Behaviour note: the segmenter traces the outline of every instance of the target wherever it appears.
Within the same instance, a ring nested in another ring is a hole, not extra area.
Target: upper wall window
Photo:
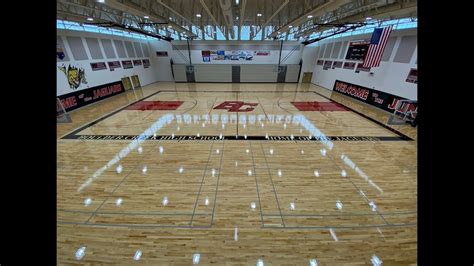
[[[92,25],[81,25],[80,23],[74,22],[69,21],[57,20],[57,29],[63,29],[81,31],[100,33],[113,35],[124,36],[133,38],[144,39],[155,39],[153,38],[145,35],[139,34],[134,33],[132,34],[128,32],[117,29],[108,28],[100,27]]]
[[[250,40],[250,26],[242,26],[241,31],[241,40]]]

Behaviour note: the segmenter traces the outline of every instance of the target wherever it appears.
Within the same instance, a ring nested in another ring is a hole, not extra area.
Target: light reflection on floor
[[[395,137],[395,133],[351,112],[300,112],[290,106],[289,101],[328,100],[318,96],[293,92],[259,93],[257,97],[250,92],[232,93],[201,93],[197,90],[180,93],[159,93],[150,97],[154,100],[179,100],[185,102],[175,111],[147,111],[123,110],[78,132],[78,135],[124,135],[137,136],[131,140],[58,140],[58,262],[69,263],[79,260],[85,263],[122,263],[133,260],[148,264],[210,264],[224,261],[230,264],[276,265],[280,264],[325,265],[356,263],[379,265],[382,261],[388,265],[392,262],[416,263],[416,145],[411,141],[335,141],[331,136]],[[258,102],[253,113],[228,114],[226,110],[213,110],[206,102],[219,103],[226,100]],[[180,136],[215,137],[207,140],[185,140]],[[273,136],[287,136],[286,140],[274,140]],[[191,94],[195,108],[188,102]],[[165,140],[159,140],[161,136],[170,136]],[[302,137],[313,140],[302,142]]]

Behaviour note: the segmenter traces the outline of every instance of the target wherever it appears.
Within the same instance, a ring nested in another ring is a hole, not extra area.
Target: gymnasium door
[[[312,78],[312,72],[304,72],[303,76],[302,83],[310,83]]]
[[[278,71],[277,82],[280,83],[284,83],[285,81],[287,70],[287,66],[280,66],[278,67]]]
[[[194,66],[192,65],[187,65],[186,68],[186,76],[187,82],[195,82],[195,77]]]

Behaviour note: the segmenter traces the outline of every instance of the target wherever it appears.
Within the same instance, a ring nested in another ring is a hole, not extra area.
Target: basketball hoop
[[[71,119],[69,114],[66,112],[62,103],[58,97],[57,99],[57,123],[68,123],[72,122],[72,119]]]

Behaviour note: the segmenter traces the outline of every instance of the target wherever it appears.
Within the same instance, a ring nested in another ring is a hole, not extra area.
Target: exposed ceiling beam
[[[241,0],[241,10],[239,20],[239,24],[241,28],[244,22],[245,16],[245,12],[246,8],[247,0]]]
[[[59,15],[63,15],[62,19],[68,19],[66,20],[74,21],[80,23],[84,23],[88,22],[87,19],[91,16],[80,14],[74,13],[67,11],[57,10],[57,14]],[[97,19],[100,21],[105,22],[105,20]]]
[[[196,28],[200,28],[201,27],[197,25],[182,15],[171,7],[166,4],[161,1],[163,0],[156,0],[157,2],[158,3],[169,10],[170,11],[181,18],[189,24],[195,26]],[[197,35],[193,33],[192,37],[197,37]],[[202,31],[205,31],[203,30],[205,29],[201,28]],[[211,37],[212,39],[212,36]]]
[[[207,14],[211,19],[216,27],[220,27],[217,25],[219,25],[215,17],[212,13],[209,8],[206,4],[204,0],[200,0],[200,2],[202,6]]]
[[[60,2],[69,6],[73,6],[82,8],[88,10],[89,10],[92,12],[99,12],[99,14],[103,14],[116,16],[118,18],[122,19],[123,17],[123,15],[100,9],[98,9],[93,7],[85,6],[72,2],[70,2],[66,0],[58,0],[58,2]],[[97,18],[99,17],[95,17],[93,18]]]
[[[227,36],[229,32],[231,37],[233,40],[235,35],[234,33],[233,24],[232,4],[233,3],[229,0],[219,0],[219,2],[222,12],[225,23],[227,25],[227,29],[228,33],[226,33]]]
[[[86,24],[105,27],[106,28],[114,27],[119,28],[124,31],[131,32],[135,32],[144,35],[164,40],[171,41],[172,39],[160,35],[155,33],[151,34],[146,31],[142,29],[125,26],[119,23],[105,20],[97,19],[98,21],[94,23],[87,21],[88,15],[83,15],[75,13],[70,13],[67,11],[56,10],[59,16],[64,15],[64,18],[70,21],[74,21],[82,24]]]
[[[118,0],[108,0],[104,2],[104,4],[112,8],[141,17],[148,16],[150,20],[164,21],[168,21],[168,24],[172,26],[177,31],[185,33],[187,36],[192,37],[196,37],[196,35],[190,31],[179,25],[173,22],[169,21],[165,18],[155,14],[151,14],[135,8],[117,1]]]
[[[310,15],[314,16],[312,17],[317,17],[323,15],[328,12],[331,12],[335,10],[341,6],[350,2],[352,1],[350,0],[329,0],[329,1],[321,5],[320,5],[306,13],[283,26],[268,35],[269,38],[277,36],[279,31],[284,32],[288,30],[290,25],[294,26],[292,27],[298,26],[308,19],[307,17]]]
[[[260,28],[260,30],[255,33],[255,36],[264,28],[268,25],[277,14],[289,3],[289,0],[285,0],[282,4],[270,17],[267,21],[264,22]]]
[[[349,22],[365,22],[367,17],[371,17],[373,19],[391,19],[400,18],[417,11],[417,5],[416,1],[411,1],[413,2],[406,3],[401,7],[399,3],[395,3],[383,6],[378,8],[371,11],[366,11],[350,16],[346,17],[330,22],[331,24],[335,24]],[[329,27],[322,26],[313,31],[317,33],[325,30],[329,28]],[[312,31],[311,30],[306,31]]]

